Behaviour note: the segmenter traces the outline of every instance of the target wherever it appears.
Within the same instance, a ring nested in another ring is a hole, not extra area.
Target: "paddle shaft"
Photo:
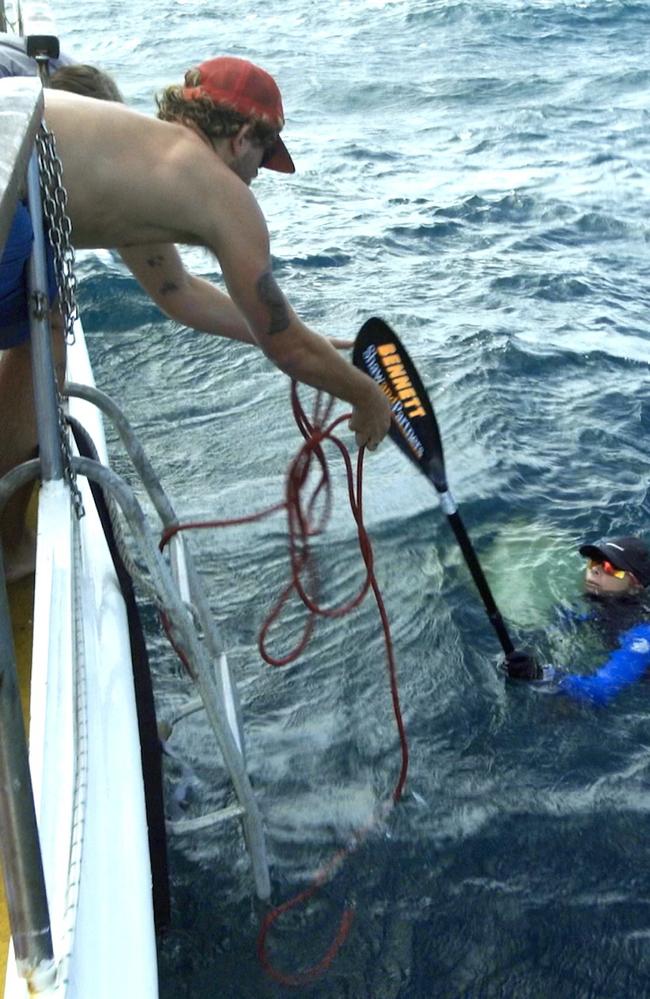
[[[445,513],[482,600],[488,617],[496,633],[502,648],[506,656],[514,651],[514,647],[506,628],[465,528],[452,496],[448,490],[442,491],[437,487],[442,508]]]

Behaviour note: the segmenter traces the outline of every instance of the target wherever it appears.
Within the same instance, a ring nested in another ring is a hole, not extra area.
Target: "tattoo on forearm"
[[[154,267],[161,266],[164,262],[164,255],[158,254],[147,258],[147,263],[150,267]]]
[[[287,329],[290,322],[287,303],[270,270],[263,273],[256,283],[256,287],[259,300],[268,308],[270,315],[268,334],[272,335]]]
[[[178,290],[178,285],[171,281],[166,281],[160,286],[159,291],[161,295],[165,295],[174,292]]]

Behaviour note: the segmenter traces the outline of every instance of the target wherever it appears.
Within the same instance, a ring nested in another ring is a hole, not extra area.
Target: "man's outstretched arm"
[[[172,319],[189,328],[253,345],[260,346],[244,317],[231,298],[209,281],[192,274],[186,269],[176,246],[170,243],[119,248],[120,255],[139,283],[161,310]],[[338,349],[347,349],[353,347],[353,340],[332,337],[329,342]]]
[[[392,411],[387,398],[373,380],[340,356],[329,340],[311,329],[297,316],[277,284],[272,271],[268,232],[263,215],[246,186],[235,183],[229,194],[229,213],[227,217],[217,212],[213,218],[205,212],[204,241],[218,257],[228,291],[246,319],[262,350],[274,364],[292,378],[332,395],[354,407],[349,426],[355,433],[357,444],[373,450],[389,431]]]
[[[274,364],[292,378],[326,392],[352,405],[353,411],[349,426],[355,433],[357,444],[374,450],[386,434],[390,425],[391,411],[388,399],[372,379],[339,356],[331,341],[310,329],[298,317],[287,301],[273,277],[269,261],[254,283],[254,299],[252,307],[248,303],[246,294],[242,295],[242,311],[246,309],[251,326],[255,328],[260,347]],[[233,297],[238,296],[240,289],[234,288]],[[226,273],[229,289],[231,284]]]
[[[245,319],[230,297],[222,292],[208,281],[188,272],[175,245],[171,244],[152,244],[119,248],[120,255],[140,284],[162,311],[171,318],[189,328],[254,345],[258,344]]]

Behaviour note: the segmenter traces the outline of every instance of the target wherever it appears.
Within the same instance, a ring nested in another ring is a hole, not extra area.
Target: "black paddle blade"
[[[442,443],[432,404],[410,357],[394,331],[381,318],[373,317],[364,323],[356,337],[353,353],[353,364],[372,377],[389,398],[392,406],[391,438],[433,483],[438,492],[447,492],[447,484]]]

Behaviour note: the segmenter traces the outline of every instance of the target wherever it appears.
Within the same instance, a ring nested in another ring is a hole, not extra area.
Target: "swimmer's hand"
[[[358,447],[366,446],[370,450],[374,450],[387,434],[391,424],[391,406],[386,396],[371,378],[363,375],[365,383],[363,395],[359,402],[355,405],[349,423],[349,428],[354,432]]]
[[[502,665],[509,678],[519,680],[538,681],[544,678],[544,674],[543,669],[529,650],[515,650],[514,650],[506,656]]]

